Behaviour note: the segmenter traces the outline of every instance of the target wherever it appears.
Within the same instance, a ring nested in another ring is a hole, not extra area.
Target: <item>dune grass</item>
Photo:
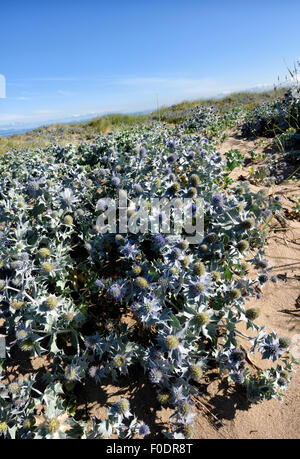
[[[4,137],[0,137],[0,155],[13,149],[29,149],[42,148],[53,143],[58,143],[63,146],[69,143],[73,143],[77,144],[83,141],[95,139],[100,134],[105,134],[116,129],[125,129],[137,125],[148,123],[152,121],[160,120],[172,124],[181,123],[188,115],[190,110],[198,105],[210,105],[216,107],[223,113],[235,107],[242,107],[246,110],[251,110],[257,105],[282,96],[287,88],[281,88],[262,92],[237,92],[221,98],[199,99],[191,101],[185,101],[168,107],[163,106],[151,113],[145,114],[134,114],[130,115],[122,114],[110,114],[95,118],[91,120],[77,123],[63,124],[58,124],[47,126],[43,126],[23,134]]]

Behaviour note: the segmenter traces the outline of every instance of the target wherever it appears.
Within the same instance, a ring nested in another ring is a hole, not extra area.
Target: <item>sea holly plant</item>
[[[268,223],[281,209],[280,199],[268,196],[267,190],[253,191],[247,181],[225,188],[228,171],[239,165],[242,159],[239,153],[231,152],[225,161],[209,140],[197,131],[200,124],[218,123],[218,115],[211,110],[196,109],[194,121],[172,130],[162,122],[98,136],[93,143],[62,147],[54,145],[32,151],[9,152],[0,159],[0,286],[1,317],[5,320],[7,339],[7,360],[3,362],[2,374],[6,374],[16,349],[30,357],[43,356],[47,362],[46,375],[39,371],[24,382],[17,380],[0,386],[0,435],[9,438],[127,438],[151,435],[148,425],[136,418],[130,407],[131,400],[122,398],[109,408],[106,419],[91,418],[89,423],[80,418],[78,394],[90,378],[98,387],[108,380],[117,386],[119,378],[131,378],[140,368],[145,374],[156,405],[173,409],[167,434],[172,438],[192,438],[195,409],[193,399],[205,374],[214,368],[233,385],[244,389],[249,399],[256,402],[265,398],[280,397],[289,384],[295,362],[290,356],[288,340],[258,326],[256,322],[261,308],[259,298],[266,283],[275,279],[264,253]],[[248,354],[256,350],[275,367],[262,372],[250,365]],[[190,225],[174,231],[183,212],[190,214]],[[197,240],[190,238],[190,228],[195,229],[200,213],[202,225]],[[243,324],[257,335],[253,339],[239,330]],[[246,300],[257,297],[257,306],[247,308]],[[240,337],[249,341],[248,351],[241,348]]]

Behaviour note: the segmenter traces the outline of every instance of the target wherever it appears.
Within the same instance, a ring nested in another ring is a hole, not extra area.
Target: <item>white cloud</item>
[[[70,96],[75,96],[76,94],[76,93],[69,91],[62,90],[58,90],[57,93],[60,95],[69,97]]]
[[[17,100],[32,100],[28,97],[22,96],[14,98]]]

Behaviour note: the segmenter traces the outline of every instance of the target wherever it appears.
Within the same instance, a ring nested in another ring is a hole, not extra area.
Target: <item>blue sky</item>
[[[209,96],[276,83],[278,75],[282,80],[287,74],[287,66],[292,66],[300,57],[300,4],[299,0],[161,0],[109,0],[53,0],[45,2],[31,0],[10,2],[5,0],[0,5],[0,73],[6,78],[6,99],[0,98],[0,126],[42,124],[51,121],[109,112],[132,112],[150,109],[163,104],[169,105],[182,100]]]

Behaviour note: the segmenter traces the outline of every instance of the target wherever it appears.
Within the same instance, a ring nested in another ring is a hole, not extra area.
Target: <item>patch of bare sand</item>
[[[211,411],[222,421],[223,426],[213,430],[201,412],[197,417],[196,424],[196,438],[300,438],[300,396],[299,392],[300,370],[294,376],[282,402],[276,400],[264,401],[256,405],[248,406],[243,396],[233,393],[228,395],[226,385],[224,389],[221,384],[215,385],[215,390],[210,394],[210,398],[204,397]],[[260,308],[261,312],[256,322],[260,325],[266,325],[268,331],[274,330],[281,336],[286,336],[292,339],[292,353],[296,345],[300,345],[300,334],[298,341],[294,339],[300,332],[300,310],[297,306],[297,301],[300,291],[300,224],[292,221],[292,228],[282,236],[275,235],[270,238],[266,253],[275,274],[280,277],[277,284],[269,283],[263,288],[263,294],[261,299],[252,299],[247,302],[246,307],[256,306]],[[262,368],[269,367],[269,362],[260,360],[256,354],[252,359],[255,364]],[[246,334],[254,336],[248,329]],[[246,344],[241,337],[241,344]]]

